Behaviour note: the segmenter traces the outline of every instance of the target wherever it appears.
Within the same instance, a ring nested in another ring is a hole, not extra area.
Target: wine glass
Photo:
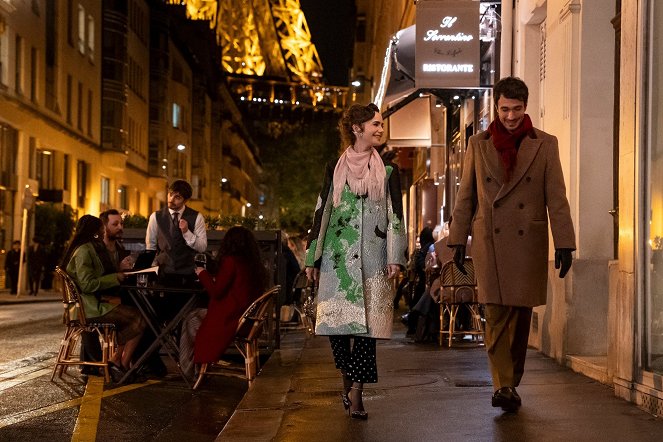
[[[207,261],[207,257],[206,254],[202,253],[197,253],[194,258],[194,262],[196,267],[199,267],[206,268]]]

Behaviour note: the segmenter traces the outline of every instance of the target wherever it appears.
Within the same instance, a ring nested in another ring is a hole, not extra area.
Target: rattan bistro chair
[[[239,377],[248,380],[249,388],[260,370],[258,338],[262,335],[265,323],[274,311],[272,298],[280,292],[280,285],[273,287],[263,294],[249,306],[242,316],[237,327],[233,344],[244,359],[244,368],[221,361],[213,364],[201,364],[199,373],[193,386],[194,390],[198,388],[206,375],[222,375]]]
[[[453,335],[471,335],[476,342],[483,342],[484,332],[484,321],[481,315],[481,310],[478,302],[476,278],[472,258],[467,258],[464,263],[467,274],[463,274],[452,260],[443,265],[440,277],[441,286],[440,293],[440,322],[439,345],[443,345],[445,334],[448,339],[448,346],[452,347]],[[469,310],[472,318],[472,329],[457,331],[455,327],[456,317],[459,309],[464,307]],[[444,317],[448,315],[448,324],[445,328]]]
[[[85,316],[83,307],[80,300],[80,291],[74,280],[60,267],[56,267],[55,272],[62,280],[62,290],[64,309],[63,321],[66,326],[65,335],[61,342],[51,379],[52,382],[56,375],[61,378],[70,365],[82,365],[102,367],[104,371],[104,376],[106,383],[110,383],[109,361],[114,352],[116,341],[116,332],[114,324],[88,321]],[[79,342],[82,332],[96,332],[101,342],[102,354],[102,360],[97,362],[80,360],[80,349]]]

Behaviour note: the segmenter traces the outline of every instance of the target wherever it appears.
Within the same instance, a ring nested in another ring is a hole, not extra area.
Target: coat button
[[[358,259],[359,255],[357,254],[353,255],[354,260],[355,259]]]
[[[523,209],[524,208],[524,204],[522,203],[520,203],[518,207],[520,208],[518,209]]]
[[[354,227],[355,229],[359,229],[359,225],[355,225]]]
[[[497,235],[498,234],[500,233],[500,229],[499,228],[495,228],[494,231]]]
[[[518,235],[523,236],[524,234],[524,230],[519,230],[518,233]]]
[[[499,202],[495,202],[494,204],[494,208],[498,208],[500,207],[500,203]]]
[[[531,177],[527,176],[529,177],[526,177],[526,181],[529,182],[531,181]]]
[[[492,181],[491,177],[487,177],[486,180],[487,182],[491,182]]]

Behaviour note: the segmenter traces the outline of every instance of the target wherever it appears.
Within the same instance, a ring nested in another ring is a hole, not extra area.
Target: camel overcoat
[[[479,302],[511,306],[533,307],[546,303],[548,270],[549,220],[555,249],[575,249],[575,237],[560,159],[556,137],[534,128],[522,141],[517,154],[517,162],[510,181],[506,183],[503,167],[488,130],[471,136],[465,156],[463,174],[453,213],[448,245],[465,245],[468,234],[472,233],[472,256],[477,278]]]
[[[387,339],[391,337],[393,318],[393,293],[385,270],[388,264],[405,265],[406,238],[401,199],[399,171],[396,165],[386,165],[385,192],[383,197],[377,201],[354,194],[346,183],[342,192],[340,206],[332,207],[334,161],[327,165],[324,181],[317,205],[307,247],[306,266],[320,268],[319,288],[317,294],[316,335],[352,335]]]

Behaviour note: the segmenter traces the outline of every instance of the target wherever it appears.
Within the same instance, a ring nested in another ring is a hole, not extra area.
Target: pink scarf
[[[335,167],[333,179],[333,206],[337,208],[340,204],[342,191],[346,182],[353,193],[360,196],[367,194],[370,199],[376,201],[384,197],[384,180],[386,176],[386,172],[383,161],[374,147],[367,151],[359,153],[355,152],[353,148],[349,146],[340,157]]]

